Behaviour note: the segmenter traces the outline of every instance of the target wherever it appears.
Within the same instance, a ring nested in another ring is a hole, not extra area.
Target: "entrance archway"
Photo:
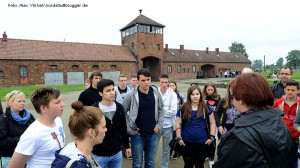
[[[155,57],[150,57],[152,56],[144,58],[141,60],[143,61],[142,68],[146,68],[146,69],[150,70],[151,74],[151,79],[155,81],[157,81],[159,79],[160,71],[160,59],[159,59]]]

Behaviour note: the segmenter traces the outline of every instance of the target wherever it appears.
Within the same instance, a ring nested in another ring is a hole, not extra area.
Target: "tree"
[[[290,67],[293,67],[295,69],[298,67],[296,66],[300,64],[300,50],[290,50],[292,51],[288,52],[288,56],[286,56],[286,61],[287,61],[286,65]]]
[[[230,52],[241,52],[244,56],[248,58],[248,55],[246,51],[245,46],[241,43],[234,42],[234,44],[233,42],[229,48]]]
[[[259,71],[260,73],[261,71],[261,69],[263,65],[263,61],[261,60],[257,60],[259,59],[255,60],[254,59],[252,66],[254,70],[255,68],[255,72]]]
[[[283,65],[283,58],[282,57],[278,59],[276,63],[276,66],[278,69],[282,69],[281,68]]]

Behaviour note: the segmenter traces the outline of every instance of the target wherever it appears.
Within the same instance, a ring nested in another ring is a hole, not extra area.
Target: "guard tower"
[[[165,26],[141,14],[143,10],[138,10],[140,11],[140,15],[123,28],[120,30],[121,34],[121,46],[128,46],[132,52],[136,59],[136,71],[142,68],[146,68],[150,70],[151,74],[152,80],[158,80],[159,76],[162,72],[163,66],[163,56],[164,52],[163,45],[163,29]]]

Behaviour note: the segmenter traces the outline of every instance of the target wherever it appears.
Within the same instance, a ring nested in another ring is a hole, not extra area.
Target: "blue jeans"
[[[135,135],[131,137],[131,142],[132,160],[133,158],[132,164],[132,168],[142,168],[143,156],[143,152],[145,155],[145,164],[144,168],[154,168],[155,166],[155,159],[158,147],[159,139],[158,134],[154,133],[150,138],[146,138],[142,136],[138,135]]]
[[[7,168],[8,165],[11,159],[11,157],[1,157],[1,162],[2,168]]]
[[[110,156],[101,156],[93,155],[95,159],[99,164],[102,168],[122,168],[122,153],[120,150],[117,154]]]
[[[162,158],[161,168],[168,168],[169,161],[170,155],[170,150],[169,143],[172,139],[172,137],[173,127],[168,127],[170,128],[162,128],[162,132],[161,135],[163,139],[163,143]]]

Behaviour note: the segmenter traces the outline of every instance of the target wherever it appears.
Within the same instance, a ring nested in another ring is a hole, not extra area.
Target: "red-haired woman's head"
[[[235,100],[237,100],[233,102],[239,102],[239,104],[244,105],[249,109],[255,110],[259,110],[268,109],[272,107],[273,103],[273,95],[270,87],[266,79],[265,78],[258,74],[252,73],[244,73],[235,79],[231,85],[231,88],[232,94]],[[241,111],[239,112],[243,112],[245,111]]]

